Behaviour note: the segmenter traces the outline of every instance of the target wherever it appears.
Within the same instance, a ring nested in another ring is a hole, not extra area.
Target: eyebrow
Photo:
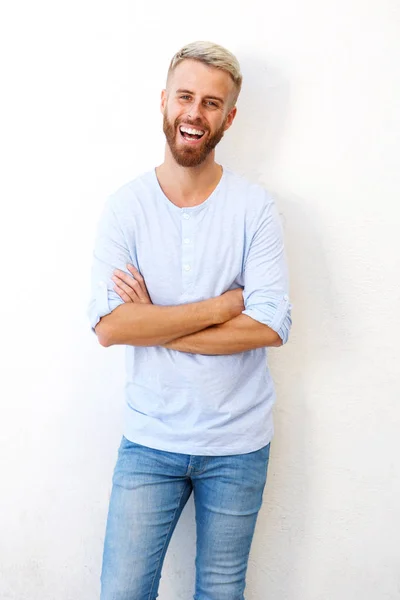
[[[212,100],[216,100],[223,104],[224,102],[224,100],[222,98],[214,96],[208,95],[204,97]],[[194,95],[194,92],[184,89],[178,89],[177,91],[176,89],[176,94],[184,93],[187,94]]]

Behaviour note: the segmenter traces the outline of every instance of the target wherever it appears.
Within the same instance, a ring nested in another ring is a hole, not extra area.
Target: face
[[[234,84],[228,73],[204,64],[198,61],[186,59],[178,65],[170,76],[166,89],[162,92],[161,110],[163,114],[163,128],[169,147],[174,158],[179,165],[187,167],[192,167],[200,165],[214,149],[232,123],[236,113],[236,108],[232,106],[235,90]]]

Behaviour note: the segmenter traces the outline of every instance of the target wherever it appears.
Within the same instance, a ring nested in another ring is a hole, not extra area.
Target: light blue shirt
[[[199,301],[220,295],[230,289],[244,287],[244,314],[274,329],[284,342],[288,339],[291,323],[287,272],[280,221],[274,201],[263,188],[224,168],[220,182],[206,201],[196,207],[178,208],[163,194],[154,169],[125,185],[107,200],[100,222],[95,246],[92,273],[92,291],[89,314],[92,327],[124,301],[113,290],[112,273],[117,268],[127,272],[126,263],[133,263],[143,276],[153,303],[159,305],[177,305]],[[197,455],[226,455],[252,452],[268,444],[273,436],[272,406],[275,400],[274,386],[267,363],[267,349],[263,348],[230,355],[208,355],[185,353],[160,347],[142,347],[126,346],[126,393],[124,435],[131,441],[161,450]]]

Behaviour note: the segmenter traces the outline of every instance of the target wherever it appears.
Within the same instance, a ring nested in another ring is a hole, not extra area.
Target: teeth
[[[185,127],[181,127],[180,130],[189,134],[196,135],[203,135],[204,133],[204,131]]]

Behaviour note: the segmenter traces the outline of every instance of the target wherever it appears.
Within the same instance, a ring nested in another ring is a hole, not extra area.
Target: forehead
[[[221,69],[214,68],[199,61],[191,59],[187,59],[179,63],[171,74],[169,79],[168,86],[170,92],[174,93],[179,89],[186,89],[203,96],[209,96],[218,95],[227,98],[234,88],[234,84],[229,74]]]

